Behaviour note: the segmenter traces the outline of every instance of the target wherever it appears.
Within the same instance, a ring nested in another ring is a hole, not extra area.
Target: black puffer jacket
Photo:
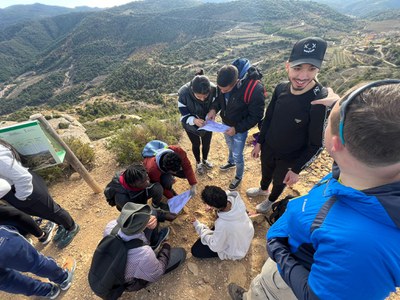
[[[216,86],[211,82],[211,90],[209,95],[205,101],[201,101],[197,99],[194,95],[190,86],[191,82],[188,82],[179,89],[178,94],[179,98],[178,99],[178,107],[181,114],[181,122],[186,123],[189,117],[193,117],[198,118],[205,120],[205,118],[211,107],[212,102],[216,99]]]
[[[258,70],[252,67],[247,72],[253,76],[245,76],[233,89],[230,93],[224,94],[219,92],[216,101],[212,104],[212,108],[219,112],[219,111],[224,124],[234,127],[237,133],[246,132],[258,123],[263,118],[265,103],[265,90],[262,84],[258,81],[253,88],[254,81],[251,78],[257,77]],[[247,104],[245,102],[245,94],[252,94]]]

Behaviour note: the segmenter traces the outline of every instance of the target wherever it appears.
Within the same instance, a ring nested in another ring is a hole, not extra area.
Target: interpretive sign
[[[40,169],[62,163],[64,160],[66,153],[65,149],[45,130],[42,127],[39,121],[35,120],[16,124],[11,126],[0,128],[0,138],[6,141],[15,147],[19,153],[23,155],[26,160],[25,165],[34,170]]]

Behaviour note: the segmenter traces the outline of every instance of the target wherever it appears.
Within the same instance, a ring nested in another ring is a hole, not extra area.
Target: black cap
[[[302,64],[310,64],[320,69],[327,47],[327,42],[321,38],[315,37],[309,37],[300,40],[295,44],[292,50],[289,60],[290,66],[293,67]]]

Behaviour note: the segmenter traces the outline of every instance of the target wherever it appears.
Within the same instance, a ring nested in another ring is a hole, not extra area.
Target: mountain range
[[[330,64],[328,68],[353,68],[355,63],[369,65],[376,68],[383,63],[378,76],[387,76],[397,64],[397,37],[393,38],[378,49],[372,44],[368,57],[355,52],[350,47],[364,47],[371,43],[370,29],[366,30],[366,24],[373,24],[369,21],[356,19],[337,12],[326,5],[308,1],[278,0],[242,0],[230,2],[206,3],[196,0],[145,0],[103,10],[70,10],[57,15],[20,22],[0,29],[0,98],[3,104],[0,108],[0,114],[7,114],[27,106],[35,107],[45,104],[52,106],[63,105],[72,105],[80,102],[85,95],[98,95],[111,92],[130,99],[142,99],[154,103],[162,103],[163,96],[177,90],[181,84],[191,78],[194,68],[202,67],[210,74],[215,74],[219,66],[232,60],[238,56],[244,56],[259,64],[262,69],[268,71],[264,78],[266,85],[273,85],[282,75],[281,62],[286,59],[290,48],[295,40],[310,35],[323,37],[329,41],[335,65]],[[343,89],[353,82],[347,82],[347,77],[351,75],[354,81],[358,81],[363,73],[357,72],[353,74],[338,75],[338,86]],[[397,30],[392,21],[395,15],[386,20],[384,15],[379,14],[380,26],[390,26]],[[389,58],[389,62],[383,62],[382,58]],[[329,78],[322,73],[321,78]]]

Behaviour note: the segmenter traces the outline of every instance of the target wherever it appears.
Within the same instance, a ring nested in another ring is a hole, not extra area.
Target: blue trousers
[[[224,134],[225,140],[229,150],[228,162],[232,164],[236,164],[236,177],[240,179],[242,179],[244,171],[244,157],[243,153],[248,133],[247,130],[246,132],[240,133],[236,133],[235,135],[231,136]]]
[[[60,284],[67,278],[68,273],[61,268],[57,264],[52,258],[44,256],[40,253],[24,238],[11,227],[0,226],[0,290],[10,293],[17,294],[23,294],[27,296],[46,296],[51,290],[52,285],[27,276],[19,272],[29,272],[42,277],[47,278],[51,281]]]

